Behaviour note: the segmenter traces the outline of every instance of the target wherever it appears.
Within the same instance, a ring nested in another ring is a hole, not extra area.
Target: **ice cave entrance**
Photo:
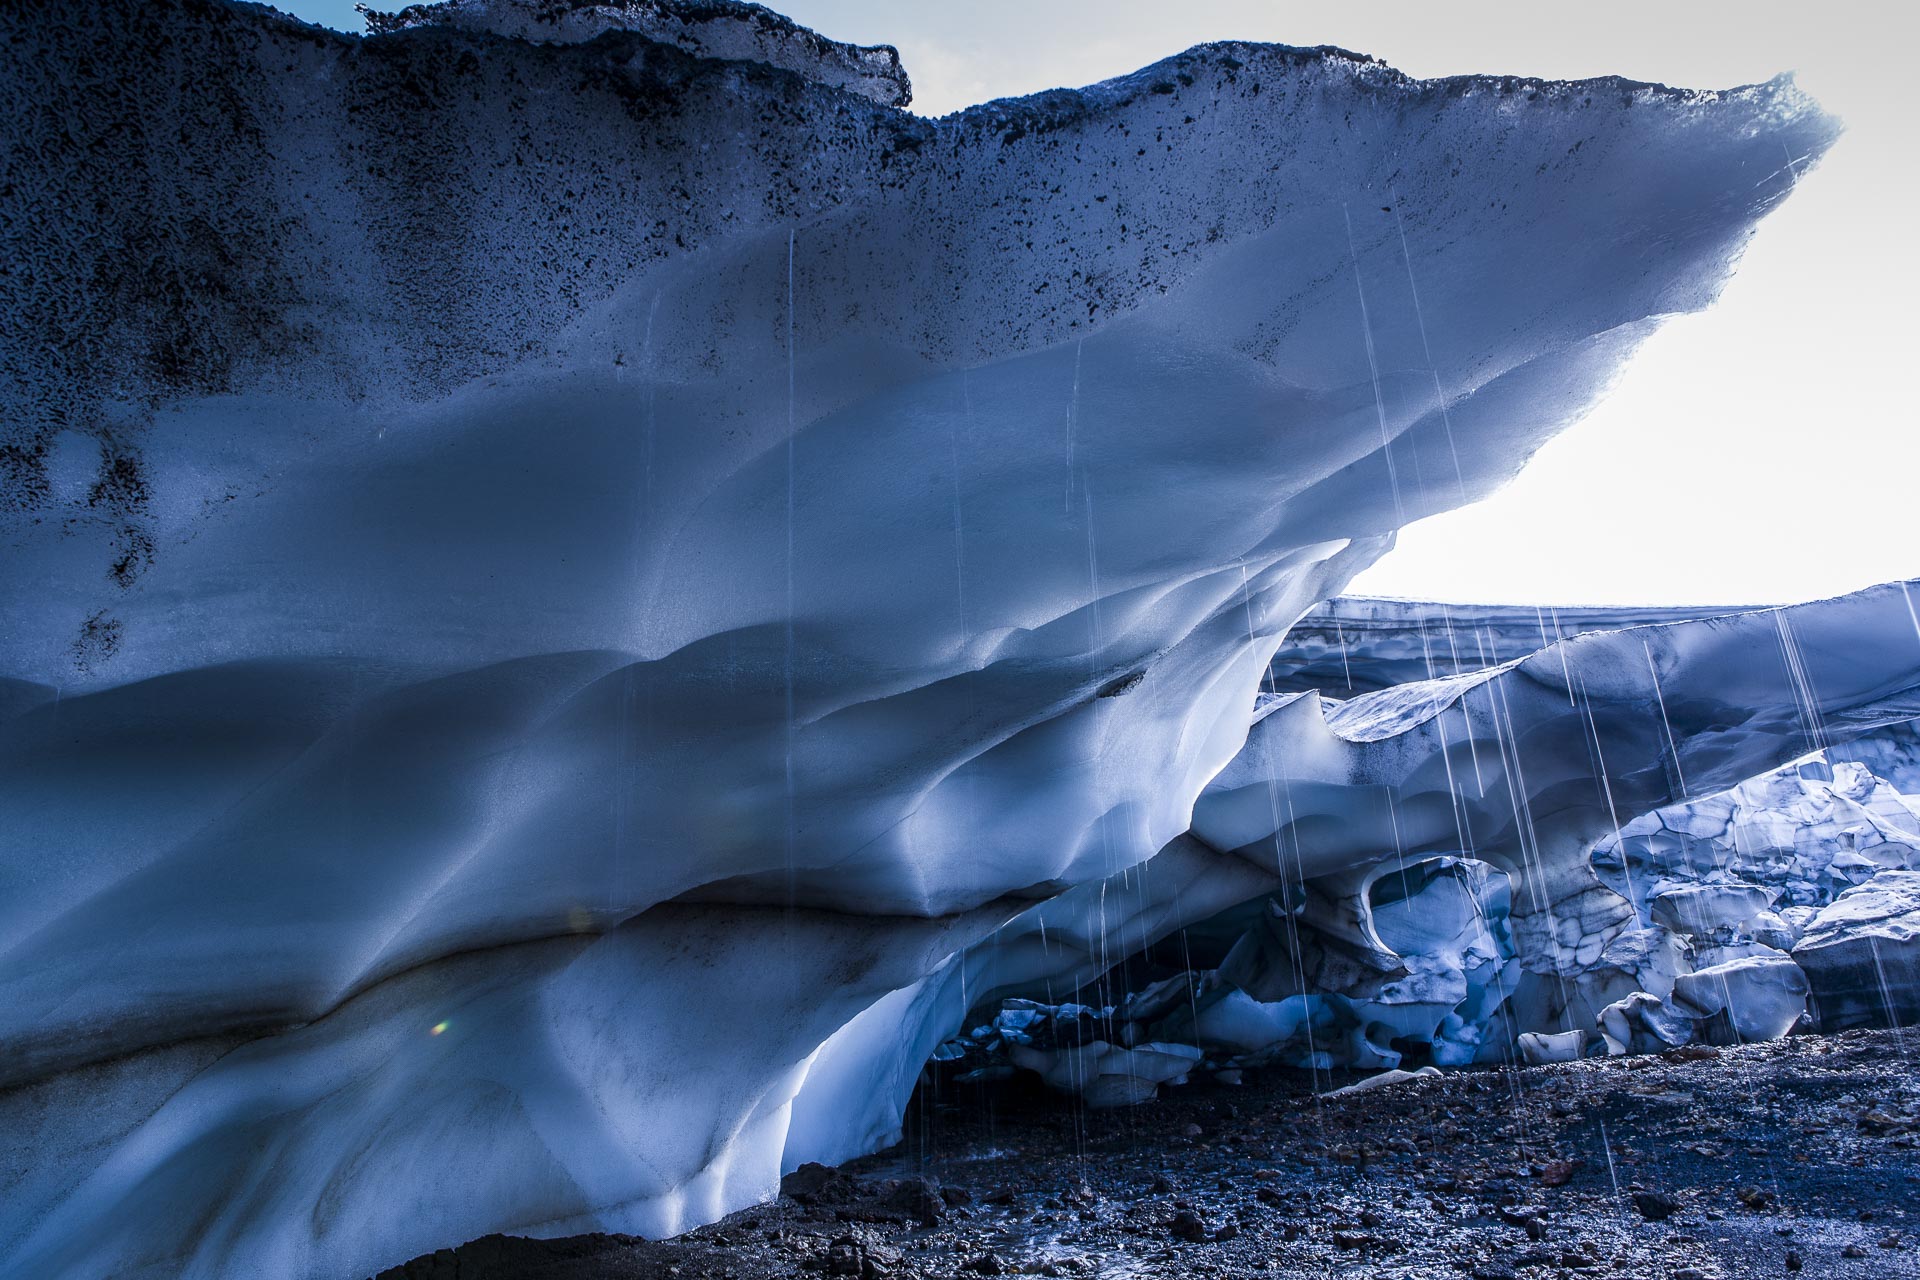
[[[1459,852],[1415,861],[1384,872],[1366,890],[1373,933],[1381,945],[1401,958],[1408,973],[1384,985],[1377,1000],[1355,1003],[1369,1020],[1363,1034],[1378,1048],[1401,1055],[1404,1066],[1436,1061],[1444,1065],[1473,1060],[1462,1033],[1491,1024],[1512,989],[1519,965],[1508,925],[1512,896],[1509,875],[1490,864]]]

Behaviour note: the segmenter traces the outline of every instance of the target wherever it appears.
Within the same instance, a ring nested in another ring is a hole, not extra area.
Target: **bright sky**
[[[1544,449],[1510,488],[1482,504],[1408,527],[1394,552],[1354,583],[1353,591],[1453,600],[1561,603],[1765,603],[1813,598],[1920,573],[1920,422],[1907,381],[1920,361],[1912,301],[1920,292],[1915,226],[1920,99],[1909,70],[1920,32],[1920,6],[1901,0],[1617,0],[1551,3],[1524,0],[971,0],[776,0],[774,7],[836,39],[897,45],[916,88],[915,109],[931,116],[987,99],[1103,80],[1205,40],[1231,38],[1342,46],[1381,57],[1416,77],[1487,71],[1567,78],[1612,74],[1703,89],[1753,82],[1787,70],[1848,123],[1849,132],[1793,198],[1765,223],[1717,308],[1673,322],[1650,342],[1593,415]],[[309,20],[359,30],[348,0],[289,0],[285,7]]]

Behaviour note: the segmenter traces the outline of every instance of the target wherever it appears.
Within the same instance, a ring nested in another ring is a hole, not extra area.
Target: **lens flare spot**
[[[450,1022],[446,1020],[442,1020],[432,1026],[429,1030],[429,1034],[433,1036],[438,1036],[444,1033],[450,1027]]]

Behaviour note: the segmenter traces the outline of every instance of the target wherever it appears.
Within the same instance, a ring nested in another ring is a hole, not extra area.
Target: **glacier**
[[[226,0],[105,0],[1,15],[0,104],[15,121],[0,298],[0,1271],[7,1276],[357,1276],[490,1231],[673,1233],[774,1193],[781,1170],[889,1141],[922,1062],[995,992],[1072,991],[1168,932],[1262,901],[1302,878],[1357,923],[1367,877],[1427,849],[1507,868],[1512,951],[1401,930],[1374,899],[1363,961],[1433,944],[1449,958],[1364,997],[1419,1022],[1461,990],[1509,994],[1527,1027],[1600,1026],[1633,906],[1572,855],[1620,784],[1618,820],[1736,783],[1799,752],[1802,708],[1838,740],[1913,715],[1911,631],[1887,592],[1614,642],[1590,636],[1441,688],[1388,680],[1372,702],[1259,696],[1288,627],[1388,549],[1401,525],[1488,494],[1588,406],[1661,319],[1709,305],[1755,227],[1834,142],[1839,126],[1786,80],[1718,92],[1490,76],[1418,81],[1343,49],[1212,43],[1109,82],[920,119],[892,51],[829,42],[751,5],[470,0],[410,8],[354,39]],[[1497,888],[1461,861],[1428,883],[1462,912]],[[1171,1072],[1186,1051],[1142,1041],[1112,1079]],[[1645,663],[1672,716],[1663,739],[1648,714]],[[1460,740],[1497,766],[1469,793]],[[1588,732],[1623,770],[1594,786]],[[1273,816],[1281,783],[1308,805]]]
[[[1901,839],[1920,803],[1824,755],[1906,743],[1920,702],[1920,630],[1909,607],[1914,583],[1895,583],[1831,601],[1715,615],[1689,610],[1572,616],[1566,639],[1496,665],[1457,670],[1535,625],[1533,611],[1460,612],[1456,636],[1481,641],[1445,647],[1439,675],[1334,700],[1315,691],[1260,694],[1246,748],[1200,794],[1188,840],[1262,879],[1245,898],[1222,909],[1172,875],[1150,893],[1168,908],[1131,938],[1132,912],[1117,930],[1132,951],[1182,928],[1193,971],[1130,991],[1062,1041],[1060,1010],[1030,997],[1085,987],[1112,965],[1099,949],[1073,950],[1056,920],[1049,954],[1074,963],[1023,976],[1002,955],[1011,925],[992,939],[983,973],[1014,994],[1014,1009],[1039,1008],[1050,1039],[1037,1050],[997,1018],[953,1043],[949,1056],[982,1073],[1010,1062],[1100,1106],[1135,1101],[1177,1076],[1138,1070],[1128,1088],[1106,1080],[1132,1064],[1087,1053],[1144,1043],[1191,1048],[1212,1075],[1277,1061],[1303,1069],[1396,1069],[1410,1050],[1441,1066],[1544,1061],[1777,1037],[1811,1013],[1827,1029],[1911,1019],[1919,848]],[[1273,680],[1326,662],[1322,627],[1355,636],[1344,662],[1360,684],[1375,684],[1457,621],[1448,606],[1359,599],[1316,611],[1303,637],[1276,655]],[[1734,821],[1768,829],[1825,860],[1821,877],[1737,834]],[[1876,826],[1840,795],[1811,800],[1793,783],[1840,776],[1889,816]],[[1661,840],[1677,827],[1704,837],[1711,814],[1742,857],[1688,848],[1680,858]],[[1798,928],[1768,914],[1785,884],[1807,884]],[[1849,869],[1866,867],[1837,895],[1828,868]],[[1150,883],[1158,859],[1133,876]]]

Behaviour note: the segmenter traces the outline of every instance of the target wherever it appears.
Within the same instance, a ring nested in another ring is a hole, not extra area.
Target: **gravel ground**
[[[1920,1051],[1920,1030],[1795,1037],[1760,1045],[1510,1070],[1468,1070],[1328,1098],[1297,1071],[1250,1072],[1243,1086],[1195,1082],[1135,1109],[1091,1113],[1033,1087],[1005,1085],[990,1093],[923,1087],[902,1145],[832,1171],[813,1165],[787,1178],[779,1199],[667,1242],[597,1235],[548,1242],[493,1236],[389,1270],[380,1280],[712,1280],[813,1275],[918,1278],[1011,1274],[1092,1277],[1350,1277],[1371,1280],[1539,1280],[1592,1277],[1716,1280],[1768,1276],[1920,1278],[1920,1086],[1908,1055]]]

